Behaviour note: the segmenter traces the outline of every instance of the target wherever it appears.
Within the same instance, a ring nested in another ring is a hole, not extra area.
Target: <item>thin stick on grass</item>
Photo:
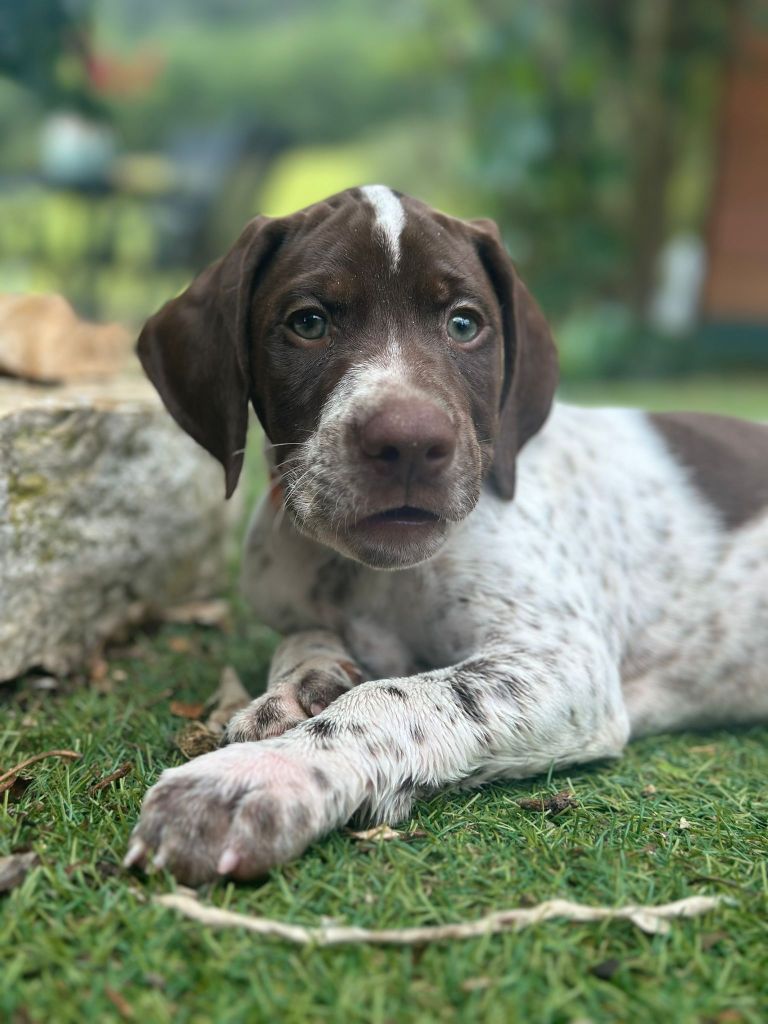
[[[122,764],[114,771],[90,786],[87,791],[89,795],[93,795],[104,789],[114,782],[128,775],[134,769],[134,765],[132,761],[127,761]]]
[[[47,758],[54,757],[62,757],[76,760],[81,758],[82,754],[70,750],[62,749],[55,749],[34,755],[24,760],[5,772],[0,777],[0,794],[11,786],[17,775],[23,770],[33,764]]]
[[[305,927],[267,918],[253,916],[202,904],[193,896],[182,893],[171,893],[156,896],[154,902],[173,909],[205,925],[220,928],[238,927],[266,936],[278,938],[300,945],[328,946],[345,944],[418,945],[449,940],[461,940],[517,930],[554,918],[578,922],[589,922],[620,919],[629,921],[648,934],[664,934],[670,930],[669,919],[694,917],[714,909],[728,900],[719,896],[695,896],[660,905],[629,905],[622,907],[595,907],[559,899],[549,900],[530,908],[517,908],[493,913],[473,921],[442,925],[379,930],[350,926]]]

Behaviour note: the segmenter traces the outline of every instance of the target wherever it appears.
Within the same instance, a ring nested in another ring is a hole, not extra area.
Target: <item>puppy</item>
[[[138,342],[141,361],[177,422],[224,465],[227,496],[235,490],[243,460],[250,402],[268,437],[274,484],[254,516],[244,560],[242,584],[257,616],[285,636],[271,667],[267,692],[234,717],[225,748],[163,773],[145,800],[125,863],[166,866],[190,885],[222,874],[247,879],[301,853],[309,843],[356,815],[378,822],[402,820],[419,794],[619,755],[630,737],[663,730],[768,719],[768,428],[714,416],[577,409],[553,403],[558,361],[548,326],[507,255],[492,221],[458,221],[378,185],[347,191],[286,218],[252,220],[230,252],[148,322]]]

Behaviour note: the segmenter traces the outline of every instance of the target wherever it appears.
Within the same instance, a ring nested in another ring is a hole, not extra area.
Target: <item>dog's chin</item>
[[[415,508],[401,507],[366,517],[340,531],[325,529],[321,523],[303,524],[303,532],[347,557],[375,569],[394,570],[412,567],[428,560],[444,546],[451,523],[436,514]]]
[[[346,549],[351,557],[372,568],[393,570],[412,567],[430,559],[442,548],[447,536],[449,524],[446,520],[430,514],[415,515],[393,510],[392,512],[369,517],[360,521],[349,531],[344,539]]]

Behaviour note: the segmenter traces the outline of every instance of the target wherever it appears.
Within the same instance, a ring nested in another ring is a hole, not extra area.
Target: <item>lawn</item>
[[[368,846],[341,832],[315,845],[305,857],[252,886],[217,885],[202,892],[204,901],[308,925],[328,919],[374,927],[450,922],[558,896],[589,903],[662,902],[698,893],[725,894],[733,902],[701,918],[673,923],[669,935],[648,937],[625,922],[579,925],[555,921],[515,934],[415,948],[298,948],[238,931],[211,932],[151,903],[152,894],[170,890],[174,882],[163,873],[146,879],[118,867],[143,794],[162,768],[183,759],[174,740],[185,719],[173,715],[170,701],[199,702],[213,691],[222,665],[232,664],[253,693],[262,688],[273,637],[234,601],[231,630],[170,626],[137,636],[129,647],[108,653],[108,675],[91,682],[63,681],[54,693],[40,693],[31,678],[0,689],[0,765],[6,768],[36,752],[63,747],[82,753],[80,761],[46,759],[24,772],[32,781],[0,796],[0,855],[31,847],[42,859],[20,887],[0,899],[0,1020],[20,1023],[140,1020],[145,1022],[358,1021],[591,1021],[759,1022],[768,1017],[768,728],[686,734],[636,742],[621,761],[424,801],[404,828],[415,836]],[[768,418],[766,381],[704,382],[694,384],[567,388],[572,401],[636,402],[661,407],[692,405]],[[519,807],[519,799],[572,789],[579,804],[555,818]],[[94,792],[90,787],[129,760],[133,767],[123,778]]]

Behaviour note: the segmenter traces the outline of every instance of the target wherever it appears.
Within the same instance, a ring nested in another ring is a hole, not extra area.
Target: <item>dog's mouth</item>
[[[426,509],[414,506],[403,505],[379,512],[359,520],[356,525],[358,528],[371,529],[394,527],[422,527],[437,524],[441,519],[436,513]]]

